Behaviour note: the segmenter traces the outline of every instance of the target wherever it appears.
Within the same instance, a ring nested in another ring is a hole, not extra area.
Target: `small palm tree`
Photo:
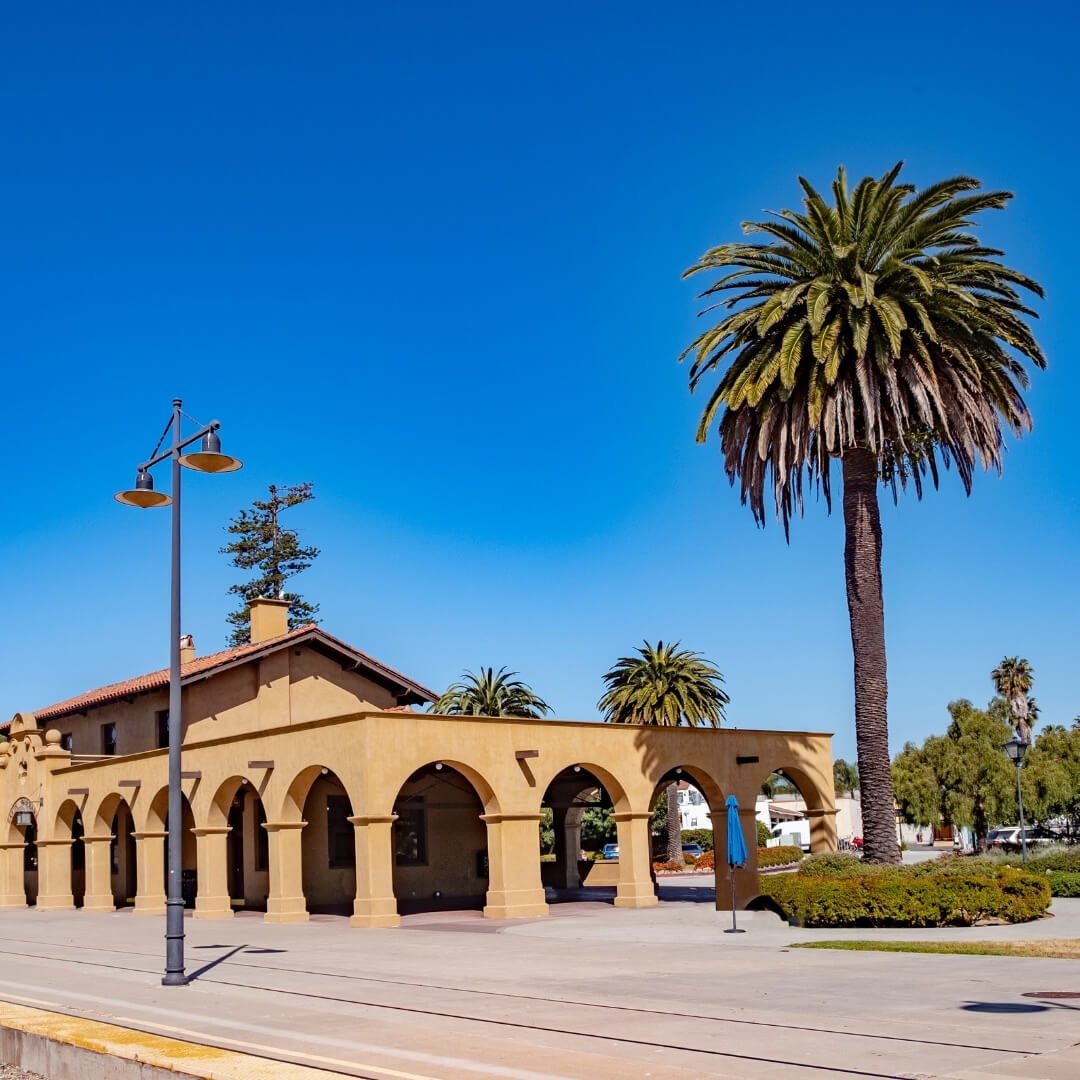
[[[1033,684],[1033,669],[1026,659],[1015,657],[1005,657],[991,674],[997,693],[1006,700],[1009,704],[1017,737],[1024,742],[1031,742],[1031,725],[1037,714],[1034,699],[1029,697]]]
[[[489,667],[480,669],[479,674],[466,671],[460,681],[453,683],[428,709],[437,714],[506,717],[539,718],[552,712],[552,708],[524,682],[513,677],[518,674],[503,667],[497,673]]]
[[[680,648],[679,643],[665,645],[661,640],[654,647],[645,641],[635,656],[621,658],[603,677],[608,687],[598,704],[607,722],[676,726],[720,726],[730,698],[721,685],[725,681],[720,671],[697,653]],[[682,862],[682,847],[677,782],[666,788],[667,808],[667,852],[670,861]]]
[[[855,793],[860,787],[859,773],[857,766],[841,758],[834,761],[834,786],[837,793],[846,791],[852,799]]]
[[[1002,252],[981,244],[972,231],[977,213],[1006,206],[1010,193],[981,191],[977,180],[959,175],[920,190],[898,180],[901,163],[877,179],[866,177],[850,192],[842,168],[832,186],[831,205],[802,177],[803,212],[784,210],[768,221],[744,224],[744,233],[765,235],[762,243],[732,243],[712,248],[685,275],[721,270],[722,276],[702,294],[729,313],[690,344],[692,391],[717,376],[698,426],[699,442],[717,426],[727,474],[760,525],[764,523],[768,491],[787,532],[808,488],[821,491],[829,508],[836,469],[842,473],[846,583],[854,662],[855,724],[867,860],[899,862],[888,744],[886,662],[881,574],[882,536],[877,486],[887,482],[895,495],[910,482],[920,498],[926,480],[937,484],[940,467],[954,464],[966,492],[979,465],[1001,471],[1005,428],[1020,436],[1032,423],[1022,392],[1029,384],[1024,360],[1041,369],[1046,361],[1024,318],[1035,315],[1023,302],[1023,290],[1042,296],[1039,284],[997,260]]]

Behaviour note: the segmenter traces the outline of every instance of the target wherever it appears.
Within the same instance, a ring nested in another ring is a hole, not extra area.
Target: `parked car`
[[[1017,825],[1013,827],[1001,827],[990,830],[987,836],[988,846],[1005,850],[1017,850],[1022,847],[1021,830]],[[1026,826],[1023,831],[1023,841],[1030,846],[1044,845],[1064,842],[1059,834],[1040,826]]]
[[[617,860],[619,857],[619,843],[609,843],[604,845],[601,850],[601,858],[607,860]]]
[[[684,856],[689,855],[696,859],[701,857],[704,853],[704,850],[699,843],[688,843],[682,845],[682,851]]]

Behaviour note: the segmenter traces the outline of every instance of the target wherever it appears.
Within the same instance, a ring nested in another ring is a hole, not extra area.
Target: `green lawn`
[[[944,954],[1009,956],[1080,959],[1080,939],[1062,939],[1038,941],[1001,943],[980,941],[970,942],[893,941],[857,940],[832,940],[796,943],[792,948]]]

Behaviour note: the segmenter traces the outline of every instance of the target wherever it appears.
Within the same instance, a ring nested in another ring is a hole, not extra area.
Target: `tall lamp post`
[[[168,813],[166,927],[166,964],[162,983],[167,986],[188,984],[184,961],[184,901],[182,893],[181,708],[180,640],[181,632],[180,572],[181,526],[181,466],[200,472],[215,473],[233,472],[243,466],[239,460],[221,452],[217,421],[213,421],[188,437],[182,437],[182,400],[173,399],[171,418],[150,458],[138,467],[135,488],[115,494],[115,500],[127,505],[145,509],[172,504],[171,537],[170,665],[168,727]],[[171,460],[171,497],[155,491],[149,469],[166,460]],[[181,451],[201,439],[200,450],[184,455]],[[165,450],[160,449],[171,434],[171,443]]]
[[[1028,742],[1015,736],[1004,744],[1003,748],[1015,767],[1016,775],[1020,833],[1022,852],[1022,862],[1026,864],[1027,860],[1027,853],[1026,832],[1022,796],[1021,772],[1024,756],[1029,746]]]

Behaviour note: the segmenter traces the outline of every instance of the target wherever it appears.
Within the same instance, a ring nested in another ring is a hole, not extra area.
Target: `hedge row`
[[[1056,897],[1080,898],[1080,872],[1061,870],[1051,870],[1045,873],[1050,886],[1052,895]]]
[[[852,873],[846,865],[838,875],[804,871],[762,878],[761,888],[795,924],[810,927],[911,926],[971,925],[987,919],[1020,922],[1044,916],[1052,898],[1048,879],[1006,866],[998,868],[981,867],[934,872],[918,867],[875,867],[870,872]]]
[[[791,864],[799,862],[803,857],[802,848],[796,845],[779,845],[781,846],[758,848],[757,856],[759,869]]]

